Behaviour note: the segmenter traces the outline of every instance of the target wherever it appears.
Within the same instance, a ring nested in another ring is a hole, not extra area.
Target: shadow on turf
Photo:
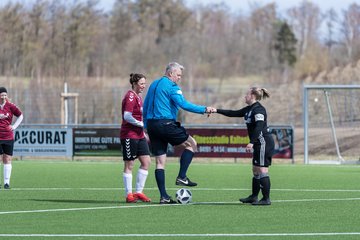
[[[194,202],[190,204],[195,205],[219,205],[223,206],[228,205],[234,205],[243,206],[247,204],[243,204],[239,202]]]
[[[68,199],[29,199],[30,201],[47,202],[65,203],[81,203],[88,204],[86,203],[99,204],[116,204],[121,203],[120,201],[116,201],[98,200],[86,200]]]

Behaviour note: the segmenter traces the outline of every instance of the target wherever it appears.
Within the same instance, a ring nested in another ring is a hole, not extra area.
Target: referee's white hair
[[[166,74],[170,72],[173,72],[174,69],[178,69],[183,70],[184,68],[185,67],[180,64],[176,62],[170,62],[167,66],[165,71],[165,75]]]

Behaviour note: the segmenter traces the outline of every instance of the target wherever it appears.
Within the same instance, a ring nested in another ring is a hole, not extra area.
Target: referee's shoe
[[[161,197],[160,200],[160,202],[158,203],[163,204],[177,204],[176,200],[175,202],[171,197],[165,198],[166,197]]]
[[[193,182],[187,177],[183,178],[177,177],[176,180],[176,185],[186,186],[191,187],[197,186],[197,183]]]

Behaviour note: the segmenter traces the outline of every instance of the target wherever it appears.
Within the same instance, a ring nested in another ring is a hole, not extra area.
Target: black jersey
[[[249,106],[243,108],[239,110],[231,110],[217,109],[217,113],[230,117],[244,117],[247,126],[248,134],[250,139],[250,143],[255,144],[259,144],[261,139],[266,136],[270,135],[267,124],[267,115],[266,110],[259,102],[255,102],[255,103]]]

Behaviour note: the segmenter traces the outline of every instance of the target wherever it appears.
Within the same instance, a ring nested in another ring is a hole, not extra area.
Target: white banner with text
[[[46,129],[40,128],[18,128],[15,132],[14,152],[14,156],[64,156],[71,157],[73,156],[72,129],[60,128],[50,128]]]

